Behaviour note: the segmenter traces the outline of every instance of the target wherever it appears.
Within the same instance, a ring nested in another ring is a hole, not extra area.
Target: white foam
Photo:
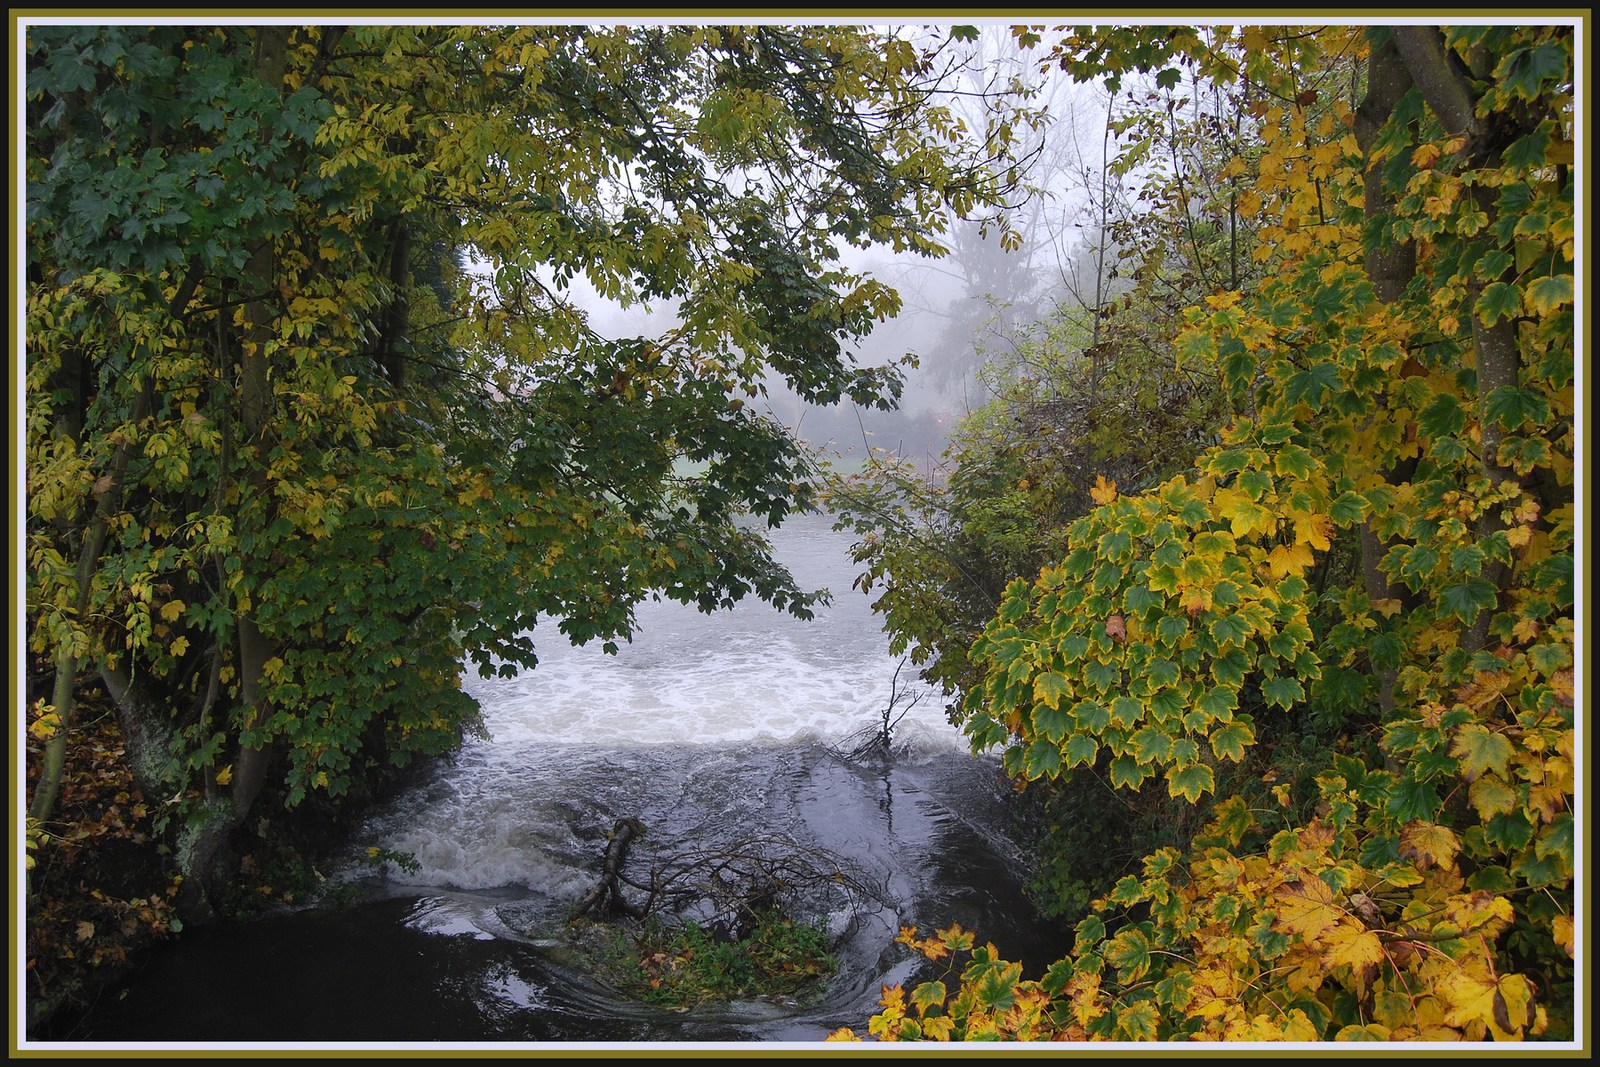
[[[421,872],[389,871],[394,882],[468,889],[520,885],[568,898],[583,893],[591,880],[596,844],[570,838],[571,810],[602,828],[609,822],[604,778],[645,773],[641,750],[683,746],[705,755],[812,741],[835,744],[879,726],[892,696],[905,715],[893,729],[897,750],[909,757],[967,749],[966,739],[946,721],[941,696],[922,684],[909,664],[899,669],[865,595],[852,590],[847,538],[814,519],[778,541],[801,583],[844,591],[812,621],[796,620],[758,602],[709,616],[670,602],[641,606],[638,634],[613,657],[595,645],[572,648],[552,625],[534,631],[541,664],[514,677],[485,679],[469,672],[466,688],[480,701],[490,740],[469,740],[457,760],[428,785],[396,805],[372,827],[385,847],[416,856]],[[739,803],[752,803],[751,790],[742,789]]]

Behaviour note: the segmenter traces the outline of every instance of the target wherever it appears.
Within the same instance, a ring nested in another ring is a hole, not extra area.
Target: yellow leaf
[[[1323,955],[1324,962],[1330,967],[1349,966],[1359,994],[1363,996],[1384,958],[1383,946],[1377,934],[1352,922],[1347,921],[1338,924],[1324,935],[1328,946]]]
[[[1414,819],[1403,828],[1400,836],[1399,855],[1401,859],[1414,861],[1420,869],[1426,870],[1435,865],[1448,870],[1454,866],[1454,858],[1460,847],[1458,837],[1448,828]]]
[[[1283,885],[1275,893],[1275,905],[1279,925],[1291,932],[1298,933],[1310,940],[1314,940],[1340,920],[1341,914],[1334,904],[1332,890],[1319,878],[1313,876]]]
[[[162,619],[168,622],[176,621],[183,612],[186,606],[183,601],[169,601],[162,605],[160,612]]]
[[[59,715],[53,710],[42,715],[28,727],[29,733],[40,741],[48,740],[58,732],[61,721]]]
[[[1332,528],[1332,521],[1328,516],[1316,514],[1296,514],[1294,517],[1295,541],[1297,545],[1304,544],[1318,550],[1326,550],[1331,546],[1326,533]]]
[[[1302,543],[1297,543],[1291,546],[1278,545],[1268,553],[1267,560],[1269,571],[1274,578],[1281,578],[1292,575],[1298,577],[1314,563],[1314,556],[1310,547]]]
[[[1492,774],[1484,774],[1472,782],[1468,793],[1470,801],[1482,819],[1487,820],[1495,816],[1512,812],[1517,807],[1517,795],[1503,780]]]
[[[1450,969],[1441,975],[1436,987],[1446,1004],[1445,1024],[1462,1028],[1473,1022],[1488,1024],[1493,1018],[1495,997],[1498,992],[1498,984],[1493,977],[1485,973],[1481,959],[1463,960],[1461,966]]]
[[[227,785],[231,783],[233,773],[231,763],[216,774],[215,780],[218,785]]]
[[[1090,496],[1095,503],[1101,505],[1108,504],[1115,500],[1118,494],[1115,482],[1106,480],[1103,476],[1097,475],[1095,486],[1090,489]]]
[[[1571,915],[1557,915],[1553,921],[1552,928],[1553,937],[1556,944],[1565,950],[1569,958],[1574,957],[1574,924]]]
[[[189,646],[189,642],[187,638],[183,636],[179,636],[172,643],[170,647],[171,654],[175,657],[183,657]]]

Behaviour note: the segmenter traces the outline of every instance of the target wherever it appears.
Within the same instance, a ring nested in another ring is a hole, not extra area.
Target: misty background
[[[985,130],[997,94],[1024,85],[1042,116],[1038,128],[1015,127],[1024,188],[1011,198],[1014,229],[1024,237],[1020,249],[1003,250],[997,227],[961,220],[939,239],[951,250],[942,258],[842,247],[840,265],[875,277],[900,292],[902,311],[848,348],[861,366],[895,364],[910,356],[898,409],[884,412],[847,401],[823,408],[800,400],[778,380],[770,379],[756,407],[802,441],[847,464],[878,448],[934,470],[954,428],[964,416],[992,398],[1000,360],[1015,347],[1017,336],[1054,313],[1091,313],[1108,298],[1113,253],[1102,227],[1119,188],[1105,165],[1114,155],[1109,97],[1097,87],[1074,84],[1060,71],[1040,71],[1041,52],[1020,49],[1006,24],[982,25],[979,40],[966,44],[962,64],[942,101],[977,130]],[[579,275],[563,294],[586,313],[590,327],[609,339],[659,337],[677,324],[671,306],[637,306],[626,309],[596,293]]]

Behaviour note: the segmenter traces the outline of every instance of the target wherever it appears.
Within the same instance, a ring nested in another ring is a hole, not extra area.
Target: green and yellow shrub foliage
[[[1232,406],[1218,442],[1153,489],[1124,493],[1103,477],[1055,561],[1011,582],[969,654],[976,676],[958,710],[976,750],[998,749],[1019,783],[1055,783],[1098,770],[1125,793],[1152,782],[1200,815],[1189,840],[1153,851],[1081,915],[1072,954],[1034,981],[965,935],[905,940],[930,960],[966,954],[949,979],[887,990],[870,1033],[897,1040],[1507,1040],[1570,1037],[1573,1023],[1575,804],[1575,539],[1573,33],[1564,26],[1194,34],[1130,29],[1066,35],[1052,57],[1080,77],[1187,71],[1254,86],[1259,141],[1238,200],[1260,226],[1255,256],[1271,266],[1257,286],[1215,292],[1188,309],[1173,344],[1185,364],[1212,367]],[[1315,739],[1292,749],[1296,774],[1279,781],[1285,754],[1260,751],[1265,736]],[[1324,75],[1364,57],[1363,90]]]
[[[537,640],[614,643],[631,632],[636,604],[658,595],[711,611],[754,595],[804,618],[813,605],[744,517],[775,523],[816,501],[809,457],[750,401],[780,380],[809,401],[893,406],[901,371],[858,361],[855,342],[901,306],[892,288],[841,263],[842,243],[936,255],[954,217],[1000,221],[1009,130],[1021,112],[994,112],[996,141],[981,144],[934,104],[923,56],[901,37],[860,27],[164,25],[31,25],[26,31],[27,628],[30,648],[50,668],[53,733],[33,759],[30,814],[54,836],[82,678],[101,676],[128,736],[128,763],[150,795],[175,798],[162,819],[188,894],[198,892],[268,800],[289,807],[369,793],[396,767],[454,750],[480,717],[460,678],[464,661],[486,675],[535,666]],[[579,281],[622,306],[669,304],[677,324],[659,337],[611,338],[593,329],[572,295]]]

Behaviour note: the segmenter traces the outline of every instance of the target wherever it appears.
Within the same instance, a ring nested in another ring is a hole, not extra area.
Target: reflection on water
[[[640,634],[614,658],[594,649],[540,645],[541,667],[514,679],[473,680],[492,739],[472,743],[375,816],[352,844],[357,855],[372,845],[415,856],[419,870],[389,869],[377,884],[355,861],[339,876],[362,883],[370,902],[342,909],[311,909],[239,927],[194,932],[164,951],[61,1038],[91,1041],[300,1042],[814,1042],[839,1025],[863,1028],[883,984],[915,979],[916,965],[893,940],[900,925],[943,926],[956,921],[1037,970],[1065,950],[1053,931],[1033,921],[1016,879],[1023,866],[995,760],[972,758],[934,696],[925,696],[896,730],[897,756],[888,765],[842,759],[850,735],[875,724],[890,696],[896,666],[865,596],[852,590],[847,540],[818,518],[781,530],[777,546],[803,586],[832,588],[837,602],[806,624],[757,603],[709,617],[670,603],[644,606]],[[607,831],[620,816],[637,817],[649,828],[628,862],[643,869],[656,859],[767,834],[837,858],[874,890],[845,909],[836,898],[794,902],[838,934],[839,972],[815,1004],[750,1003],[678,1013],[631,1002],[571,968],[563,951],[566,910],[594,884]]]

